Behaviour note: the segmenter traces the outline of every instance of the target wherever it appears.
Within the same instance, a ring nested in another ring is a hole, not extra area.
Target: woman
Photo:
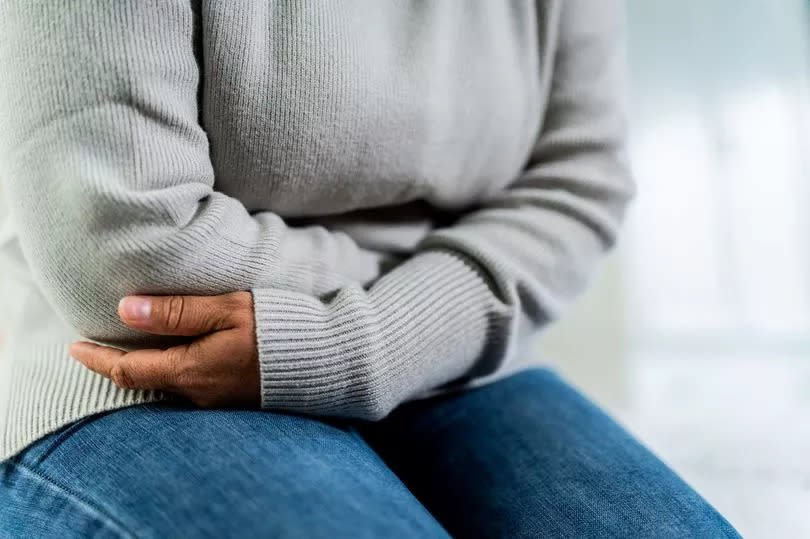
[[[547,369],[519,369],[510,361],[529,334],[544,326],[581,287],[600,255],[612,244],[632,188],[623,160],[620,5],[602,0],[553,0],[501,2],[307,2],[144,0],[62,2],[6,0],[0,4],[0,171],[11,212],[3,247],[8,275],[13,273],[13,319],[3,364],[1,531],[10,536],[527,536],[562,535],[735,536],[727,522],[651,454]]]

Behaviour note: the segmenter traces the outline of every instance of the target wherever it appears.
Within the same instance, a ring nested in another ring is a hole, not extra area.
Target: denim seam
[[[116,519],[90,502],[84,499],[40,473],[18,462],[8,461],[6,463],[24,475],[28,476],[31,480],[39,482],[54,492],[60,495],[78,509],[86,516],[94,519],[98,522],[118,533],[120,537],[125,537],[135,539],[136,535],[130,531],[121,523]]]
[[[32,471],[43,463],[47,457],[51,455],[58,447],[74,434],[88,424],[106,415],[106,412],[92,415],[81,419],[75,422],[57,434],[56,438],[53,441],[32,463],[25,465]],[[19,463],[23,459],[16,459]]]

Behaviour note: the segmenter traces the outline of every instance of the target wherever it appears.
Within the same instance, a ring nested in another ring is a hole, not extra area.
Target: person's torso
[[[386,1],[376,0],[277,2],[258,0],[249,2],[202,1],[199,23],[198,52],[202,70],[201,121],[208,135],[217,189],[240,200],[251,211],[272,211],[285,218],[327,216],[363,209],[395,206],[419,199],[439,209],[456,210],[470,206],[510,184],[524,167],[539,128],[544,105],[541,79],[551,67],[540,64],[544,20],[538,20],[534,3],[527,1]]]

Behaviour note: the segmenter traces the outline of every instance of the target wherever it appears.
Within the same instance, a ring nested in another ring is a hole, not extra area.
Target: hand
[[[181,395],[201,407],[257,407],[260,401],[260,379],[252,296],[249,292],[236,292],[217,296],[132,296],[124,298],[119,304],[118,313],[122,321],[131,328],[159,335],[200,336],[190,343],[165,349],[144,349],[130,352],[86,342],[76,342],[71,345],[70,354],[89,369],[112,380],[117,386],[128,389],[159,390]]]

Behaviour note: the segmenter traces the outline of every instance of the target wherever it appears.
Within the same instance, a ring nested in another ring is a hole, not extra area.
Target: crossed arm
[[[75,358],[126,387],[163,387],[183,394],[203,405],[260,402],[263,407],[378,419],[409,396],[452,381],[491,373],[506,360],[517,337],[519,319],[536,329],[555,316],[582,287],[604,251],[613,243],[632,188],[622,157],[624,134],[620,13],[619,1],[573,0],[539,4],[555,22],[559,45],[542,59],[555,70],[543,84],[549,98],[542,129],[525,171],[513,184],[451,227],[430,233],[410,259],[368,284],[352,270],[351,260],[370,255],[346,236],[321,229],[295,229],[270,212],[250,215],[238,201],[216,191],[206,137],[197,119],[197,90],[200,75],[192,44],[193,15],[188,4],[144,1],[55,3],[6,0],[0,4],[0,122],[0,170],[24,251],[43,292],[66,321],[89,339],[130,348],[160,345],[159,335],[187,332],[199,336],[187,346],[125,352],[86,343],[72,348]],[[154,296],[148,325],[115,311],[121,297]],[[76,32],[77,23],[101,30]]]

